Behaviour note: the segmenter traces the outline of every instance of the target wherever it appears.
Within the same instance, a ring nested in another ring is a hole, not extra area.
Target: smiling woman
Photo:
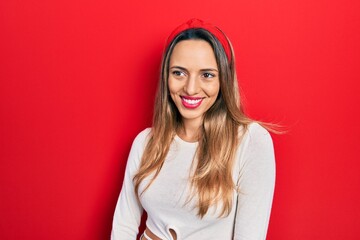
[[[196,129],[201,125],[203,115],[213,105],[217,98],[220,89],[220,85],[216,60],[213,49],[210,44],[203,40],[187,40],[180,42],[176,45],[170,58],[170,73],[168,79],[168,86],[171,97],[182,117],[183,124],[189,126],[186,128],[179,129],[178,135],[185,140],[190,141],[197,141],[198,136],[192,136],[192,134],[197,133]]]
[[[134,140],[127,164],[123,186],[117,204],[114,216],[112,234],[112,240],[129,239],[136,239],[143,209],[147,211],[146,229],[140,239],[186,239],[190,240],[209,239],[265,239],[270,215],[275,181],[275,161],[272,141],[268,132],[261,124],[248,118],[243,112],[238,89],[233,52],[229,41],[222,31],[216,27],[197,19],[192,19],[174,30],[169,37],[163,58],[152,127],[141,132]]]

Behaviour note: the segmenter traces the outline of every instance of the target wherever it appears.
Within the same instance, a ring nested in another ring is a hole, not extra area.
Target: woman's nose
[[[199,91],[199,81],[196,76],[189,76],[184,87],[184,91],[189,95],[194,95],[198,93]]]

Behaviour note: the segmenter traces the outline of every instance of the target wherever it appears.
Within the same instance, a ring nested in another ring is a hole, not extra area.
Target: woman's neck
[[[178,136],[185,141],[192,142],[197,142],[199,138],[199,133],[201,125],[202,122],[200,121],[189,120],[183,119],[182,125],[178,131]]]

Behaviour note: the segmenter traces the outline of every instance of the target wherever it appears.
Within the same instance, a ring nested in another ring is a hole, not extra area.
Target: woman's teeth
[[[183,99],[186,103],[194,105],[200,102],[202,100],[200,99],[193,100],[184,98]]]

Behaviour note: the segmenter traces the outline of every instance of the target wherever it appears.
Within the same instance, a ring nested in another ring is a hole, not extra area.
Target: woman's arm
[[[140,223],[143,209],[140,203],[137,199],[134,191],[133,178],[139,166],[146,138],[148,134],[150,129],[146,129],[139,134],[135,139],[132,145],[129,155],[126,168],[122,189],[119,197],[117,203],[114,215],[111,236],[111,240],[123,240],[136,239],[139,230],[138,230]]]
[[[237,211],[236,215],[234,239],[239,240],[264,240],[266,238],[272,203],[275,184],[275,162],[273,144],[271,137],[267,130],[257,123],[253,123],[249,128],[249,134],[244,152],[243,158],[240,163],[239,188]]]

